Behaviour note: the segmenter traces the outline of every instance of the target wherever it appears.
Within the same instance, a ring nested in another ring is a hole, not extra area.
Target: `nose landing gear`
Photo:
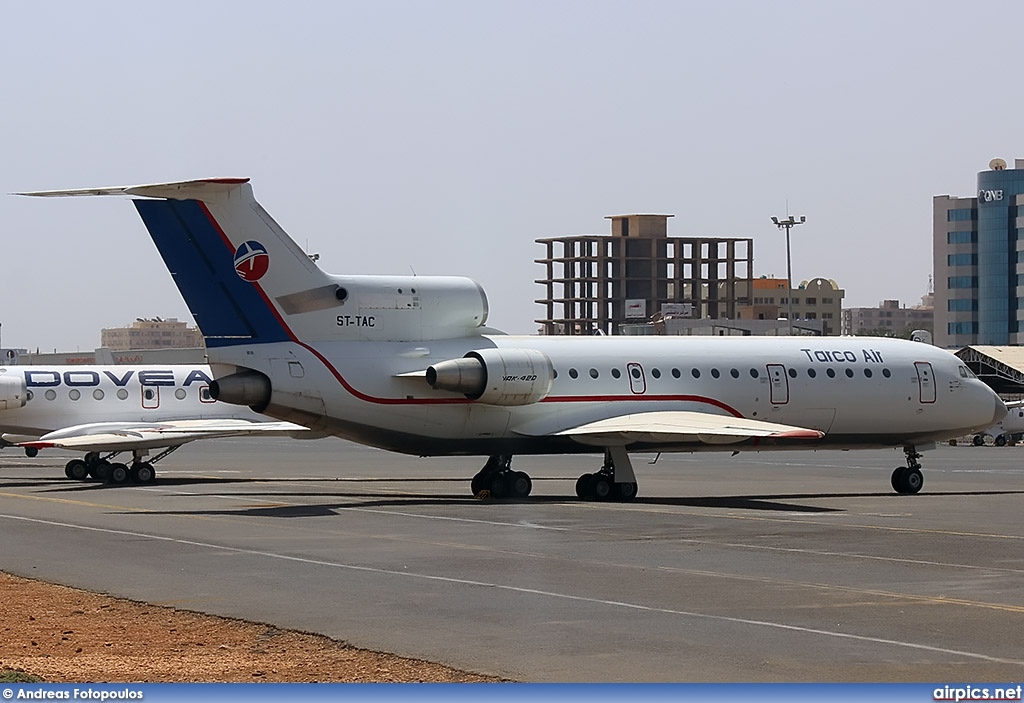
[[[912,446],[907,446],[903,448],[907,459],[907,466],[896,468],[891,477],[891,484],[896,493],[907,494],[917,494],[923,486],[923,475],[921,471],[921,465],[918,460],[922,455]]]

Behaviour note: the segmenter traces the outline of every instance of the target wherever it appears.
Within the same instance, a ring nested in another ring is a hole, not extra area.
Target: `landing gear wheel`
[[[111,464],[104,460],[99,460],[88,467],[89,476],[97,480],[105,482],[108,480],[109,473]]]
[[[903,493],[902,487],[904,483],[904,474],[910,470],[906,467],[900,466],[895,468],[891,476],[891,484],[893,489],[898,493]]]
[[[919,493],[923,485],[923,474],[919,469],[913,468],[909,468],[904,476],[904,486],[906,490],[904,492],[911,494]]]
[[[519,471],[515,471],[508,474],[507,481],[510,496],[514,498],[524,498],[528,496],[532,490],[532,481],[527,473]]]
[[[594,498],[598,500],[611,500],[614,496],[614,483],[612,479],[602,474],[595,474],[591,484],[591,492]]]
[[[632,500],[636,497],[638,490],[638,484],[635,482],[628,482],[624,483],[615,483],[614,499],[621,502],[627,502]]]
[[[1001,447],[1006,445],[1007,440],[1005,435],[1000,435],[994,438],[994,442],[995,446]]]
[[[126,465],[119,463],[113,463],[109,465],[107,472],[107,482],[111,484],[123,484],[129,480],[129,470]]]
[[[984,446],[984,435],[974,435],[972,442],[974,446]]]
[[[918,494],[923,486],[923,474],[919,469],[908,467],[897,467],[894,471],[891,478],[891,484],[895,491],[901,494]]]
[[[590,499],[593,495],[591,485],[594,478],[594,474],[587,473],[580,476],[577,480],[575,488],[577,497],[581,499]]]
[[[487,477],[479,472],[471,479],[471,490],[473,496],[477,496],[483,491],[487,489]]]
[[[507,475],[504,473],[496,473],[490,477],[490,494],[492,498],[498,499],[506,497],[509,493],[509,481]]]
[[[69,479],[83,481],[89,476],[89,471],[84,461],[77,459],[75,459],[68,462],[65,468],[65,474]]]
[[[155,479],[155,469],[149,462],[134,462],[129,472],[129,476],[132,482],[140,484],[147,484],[152,483]]]

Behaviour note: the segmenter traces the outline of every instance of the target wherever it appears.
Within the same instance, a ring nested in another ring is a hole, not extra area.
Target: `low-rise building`
[[[909,307],[900,304],[900,300],[884,300],[876,307],[865,307],[847,308],[842,311],[842,335],[864,335],[910,337],[910,333],[915,330],[925,330],[932,334],[934,327],[934,308],[925,302],[930,299],[930,295],[924,298],[921,305]]]
[[[101,346],[117,351],[160,349],[202,348],[205,344],[201,332],[196,328],[187,326],[186,323],[173,318],[163,319],[158,317],[151,319],[138,318],[130,327],[106,328],[101,331]]]

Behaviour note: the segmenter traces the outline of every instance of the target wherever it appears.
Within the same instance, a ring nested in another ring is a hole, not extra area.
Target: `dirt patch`
[[[500,679],[477,675],[433,663],[358,649],[330,638],[116,598],[0,573],[0,669],[20,670],[52,682],[485,682]]]

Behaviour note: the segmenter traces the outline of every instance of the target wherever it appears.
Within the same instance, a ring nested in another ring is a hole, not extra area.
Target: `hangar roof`
[[[998,393],[1006,395],[1024,395],[1024,347],[1014,346],[988,346],[976,345],[965,347],[955,353],[969,368]]]

